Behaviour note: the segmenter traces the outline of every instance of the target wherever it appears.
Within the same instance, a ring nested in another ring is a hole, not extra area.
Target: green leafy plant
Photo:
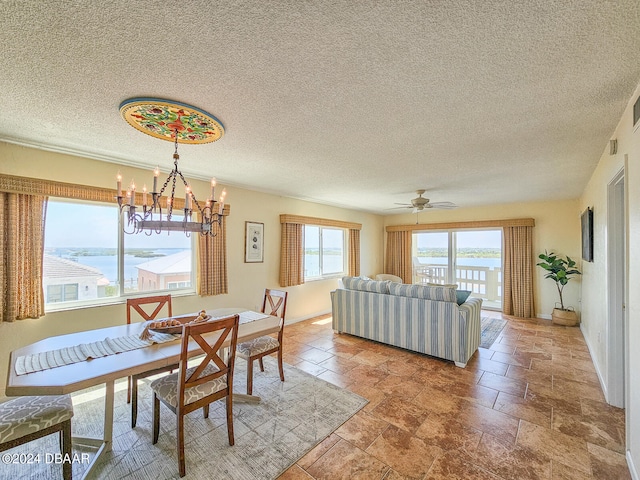
[[[555,282],[559,293],[561,310],[566,310],[564,306],[562,294],[565,286],[574,275],[581,275],[581,272],[575,268],[576,262],[567,256],[566,259],[552,252],[548,253],[546,252],[537,257],[544,261],[536,264],[548,272],[545,276],[545,278],[549,278]]]

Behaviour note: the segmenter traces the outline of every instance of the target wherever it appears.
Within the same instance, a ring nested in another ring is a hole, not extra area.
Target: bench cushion
[[[73,417],[73,407],[70,395],[46,395],[42,396],[27,396],[15,398],[0,404],[0,443],[11,441],[64,422]]]

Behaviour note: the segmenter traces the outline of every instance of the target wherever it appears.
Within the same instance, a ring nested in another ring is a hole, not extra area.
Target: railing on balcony
[[[458,265],[456,269],[455,283],[457,283],[460,290],[470,290],[473,296],[479,297],[489,302],[495,302],[501,304],[502,300],[502,273],[500,267],[493,267],[471,266]],[[444,284],[448,283],[448,266],[439,264],[422,264],[418,266],[414,266],[414,283],[423,284],[431,283]]]

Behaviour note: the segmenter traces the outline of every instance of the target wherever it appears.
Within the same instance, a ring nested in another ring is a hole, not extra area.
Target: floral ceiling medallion
[[[186,144],[200,144],[213,142],[221,138],[224,134],[224,126],[216,117],[194,106],[170,100],[153,98],[130,98],[121,103],[119,109],[122,116],[129,124],[138,130],[159,139]]]

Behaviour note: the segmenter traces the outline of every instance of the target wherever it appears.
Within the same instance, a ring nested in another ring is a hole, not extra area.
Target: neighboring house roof
[[[191,270],[191,253],[188,249],[178,253],[162,257],[143,263],[137,265],[136,268],[157,274],[165,275],[170,274],[176,274],[189,273]]]
[[[98,269],[70,260],[55,256],[44,254],[43,265],[44,276],[48,278],[91,277],[92,276],[99,277],[104,277],[103,273]]]

